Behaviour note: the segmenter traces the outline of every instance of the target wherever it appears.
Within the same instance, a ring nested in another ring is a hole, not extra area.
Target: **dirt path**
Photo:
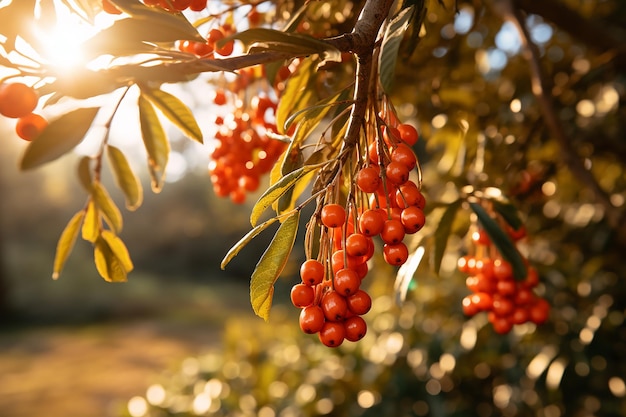
[[[219,341],[219,330],[214,326],[207,328],[206,323],[183,323],[142,320],[129,323],[92,325],[88,327],[64,327],[32,329],[0,334],[0,416],[7,417],[99,417],[118,416],[132,395],[145,395],[145,390],[165,370],[177,367],[187,355],[196,355]]]

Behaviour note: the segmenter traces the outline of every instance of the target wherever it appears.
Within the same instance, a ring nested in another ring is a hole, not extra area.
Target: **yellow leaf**
[[[221,265],[221,269],[225,269],[227,265],[240,251],[246,245],[255,237],[264,230],[272,224],[278,220],[278,217],[274,217],[255,227],[250,231],[231,248],[222,261]]]
[[[250,284],[250,297],[252,306],[255,313],[266,321],[268,320],[274,292],[274,285],[284,268],[288,259],[294,244],[297,232],[299,220],[300,211],[296,211],[282,223],[268,247],[257,264],[252,276]]]
[[[92,198],[97,207],[111,228],[118,234],[119,234],[123,226],[122,216],[120,211],[106,190],[100,182],[94,182],[92,186]]]
[[[81,210],[73,216],[64,229],[58,241],[54,261],[52,279],[58,279],[67,259],[73,248],[80,229],[80,227],[85,217],[85,210]]]
[[[148,165],[152,181],[152,188],[155,193],[161,192],[165,173],[165,169],[169,158],[170,147],[164,130],[157,115],[155,110],[149,101],[140,95],[138,101],[140,121],[143,142],[148,155]]]
[[[118,186],[122,191],[125,197],[127,209],[133,211],[141,206],[143,198],[143,190],[140,181],[133,172],[124,154],[117,148],[109,145],[107,148],[107,154],[114,176],[116,182]]]
[[[86,191],[91,192],[91,187],[92,181],[90,169],[90,165],[91,157],[85,156],[80,159],[77,171],[78,171],[78,176],[81,184],[85,189]]]
[[[98,237],[100,233],[100,215],[98,210],[95,204],[91,198],[88,204],[82,227],[82,238],[87,241],[94,243]]]
[[[191,110],[180,100],[176,97],[168,93],[158,89],[151,89],[145,86],[141,86],[141,94],[155,106],[175,125],[186,135],[190,138],[200,143],[203,143],[203,135]]]
[[[96,269],[103,279],[109,282],[123,282],[127,281],[127,272],[122,262],[115,254],[110,247],[106,240],[102,238],[98,238],[95,242],[94,247],[94,258]]]
[[[119,260],[124,268],[126,272],[132,271],[134,267],[127,248],[121,239],[116,235],[112,232],[108,230],[104,230],[101,235],[102,239],[104,239],[113,253]]]

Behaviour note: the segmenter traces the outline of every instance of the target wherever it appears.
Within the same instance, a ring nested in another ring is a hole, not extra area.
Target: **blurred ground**
[[[166,370],[176,368],[187,355],[196,355],[219,344],[222,324],[230,314],[251,314],[246,297],[239,297],[241,285],[219,285],[217,289],[188,283],[162,286],[160,297],[151,296],[152,303],[133,301],[133,289],[119,300],[107,318],[77,322],[75,318],[64,324],[62,318],[56,317],[54,323],[32,318],[25,322],[15,321],[0,329],[0,415],[4,417],[32,417],[36,416],[59,417],[105,417],[118,415],[133,395],[145,395],[146,388]],[[154,282],[147,278],[139,278],[145,281],[134,287],[154,286]],[[82,310],[89,318],[89,310]]]

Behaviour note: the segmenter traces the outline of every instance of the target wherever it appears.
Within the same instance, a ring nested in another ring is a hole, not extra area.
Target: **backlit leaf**
[[[225,269],[228,264],[251,240],[267,228],[278,220],[278,217],[274,217],[258,225],[251,230],[231,248],[225,256],[221,263],[221,269]]]
[[[461,205],[462,200],[457,200],[448,205],[442,215],[434,235],[434,243],[433,266],[434,270],[438,275],[441,265],[441,264],[452,228],[456,215]]]
[[[45,130],[28,145],[21,159],[20,168],[24,170],[35,168],[41,165],[54,160],[67,153],[80,143],[89,129],[98,111],[98,108],[81,108],[65,114],[57,119],[51,121]]]
[[[250,297],[252,306],[255,314],[267,321],[268,320],[274,292],[274,285],[284,268],[286,264],[294,244],[298,229],[299,217],[300,212],[297,211],[282,223],[268,247],[257,264],[252,276],[250,284]]]
[[[265,28],[252,28],[229,36],[218,42],[218,46],[233,39],[237,39],[241,41],[246,45],[251,46],[257,44],[264,46],[270,49],[285,51],[303,55],[319,54],[324,56],[324,60],[330,60],[339,62],[341,59],[341,52],[327,43],[308,35],[300,33],[288,32]]]
[[[142,137],[148,157],[148,165],[152,181],[152,190],[157,193],[161,191],[165,174],[165,170],[169,157],[170,147],[165,132],[155,111],[151,103],[142,96],[139,96],[138,102]]]
[[[87,206],[85,215],[82,227],[82,238],[87,241],[94,243],[98,237],[100,233],[100,214],[95,204],[91,198]]]
[[[100,237],[95,241],[94,248],[94,258],[96,269],[103,279],[109,282],[123,282],[127,281],[127,272],[122,262],[115,254],[106,240]]]
[[[102,239],[106,241],[113,254],[117,257],[124,268],[126,272],[132,271],[134,267],[128,251],[125,245],[121,239],[117,235],[112,232],[108,230],[104,230],[101,235]]]
[[[81,184],[86,191],[91,192],[92,185],[91,168],[90,166],[91,158],[87,156],[85,156],[80,159],[77,171],[79,180]]]
[[[121,232],[123,225],[122,215],[119,209],[106,190],[100,182],[94,182],[92,188],[92,197],[96,206],[112,229],[118,234]]]
[[[513,275],[518,280],[523,280],[527,274],[527,269],[524,260],[512,241],[509,236],[487,212],[479,203],[470,203],[470,206],[477,216],[480,223],[504,259],[510,263],[513,268]]]
[[[381,84],[385,92],[390,92],[395,73],[396,61],[397,61],[400,44],[411,20],[414,12],[414,7],[410,6],[403,9],[393,17],[385,32],[382,43],[380,56],[378,64]]]
[[[284,194],[304,175],[313,170],[318,168],[320,166],[304,166],[284,176],[277,182],[268,188],[256,202],[252,210],[250,218],[251,225],[255,227],[262,213],[275,201]]]
[[[85,210],[81,210],[73,216],[64,229],[57,244],[53,267],[52,279],[58,279],[67,259],[73,248],[77,237],[79,233],[81,225],[85,217]]]
[[[107,148],[107,154],[116,183],[125,196],[127,209],[132,211],[136,209],[142,204],[143,196],[143,190],[140,182],[132,170],[124,154],[117,148],[109,145]]]
[[[192,112],[183,102],[176,97],[168,93],[158,89],[151,89],[142,85],[141,90],[142,95],[161,111],[167,118],[190,138],[202,144],[203,140],[202,133]]]

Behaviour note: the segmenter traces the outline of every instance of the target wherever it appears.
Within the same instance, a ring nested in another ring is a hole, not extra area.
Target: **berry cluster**
[[[201,11],[207,8],[207,0],[143,0],[143,3],[148,6],[152,6],[159,7],[165,10],[173,12],[180,12],[188,9],[194,11]],[[102,0],[102,7],[103,11],[109,14],[117,15],[123,12],[115,6],[110,0]]]
[[[300,327],[303,332],[309,334],[318,334],[320,341],[325,345],[331,347],[338,347],[346,340],[355,342],[363,338],[367,331],[367,324],[361,316],[365,314],[370,310],[372,302],[366,291],[360,289],[361,281],[367,271],[367,265],[362,263],[366,268],[355,268],[348,266],[336,265],[332,280],[326,279],[326,266],[316,259],[309,259],[302,264],[300,271],[302,282],[293,286],[291,292],[291,299],[294,306],[301,308],[299,320]]]
[[[31,87],[19,82],[7,83],[0,84],[0,115],[10,118],[17,119],[15,129],[18,136],[24,140],[31,141],[43,131],[48,124],[47,120],[39,114],[33,112],[37,106],[39,97],[36,91]]]
[[[309,259],[303,263],[301,270],[302,281],[293,287],[291,294],[293,305],[301,308],[300,327],[306,334],[318,333],[321,342],[330,347],[339,346],[345,340],[358,341],[367,333],[367,325],[361,316],[368,312],[371,306],[371,298],[360,285],[368,272],[368,262],[377,250],[374,239],[377,235],[382,241],[383,259],[392,266],[400,266],[408,260],[409,252],[404,237],[418,232],[425,224],[425,199],[421,191],[420,174],[416,183],[409,174],[418,167],[418,161],[411,147],[418,139],[417,130],[409,124],[399,123],[394,117],[393,122],[385,119],[381,135],[373,135],[374,140],[364,144],[362,156],[354,174],[349,174],[349,191],[346,205],[336,202],[336,193],[332,192],[334,184],[319,202],[316,225],[320,226],[320,249],[318,259]]]
[[[218,47],[217,42],[225,38],[232,30],[229,24],[224,24],[220,26],[210,29],[206,37],[206,42],[186,41],[178,42],[177,46],[180,51],[191,53],[199,57],[205,58],[213,55],[216,53],[222,56],[230,56],[234,50],[234,41],[230,40]]]
[[[488,312],[488,319],[497,333],[506,334],[516,325],[531,322],[537,324],[541,324],[547,321],[550,307],[547,301],[535,294],[533,290],[539,283],[539,277],[536,269],[531,266],[527,266],[527,276],[522,280],[515,280],[511,264],[499,256],[497,249],[492,245],[486,231],[481,229],[472,233],[472,240],[478,249],[474,256],[465,256],[459,259],[458,270],[469,275],[466,280],[466,284],[472,294],[465,297],[462,302],[463,310],[466,315],[472,316],[482,311]],[[524,227],[516,231],[511,230],[510,235],[514,240],[521,238],[524,234]]]

